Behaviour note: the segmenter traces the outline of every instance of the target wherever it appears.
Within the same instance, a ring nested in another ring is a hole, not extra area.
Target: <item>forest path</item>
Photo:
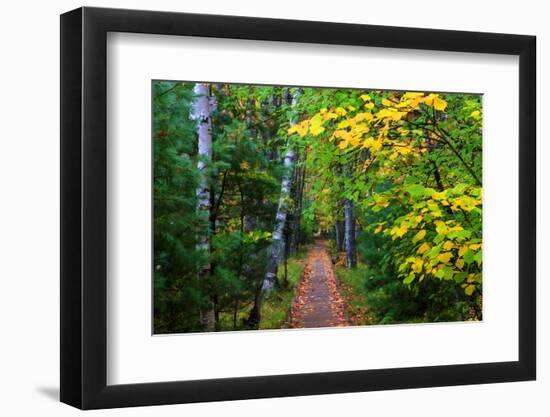
[[[307,259],[305,268],[294,301],[289,322],[290,328],[305,328],[345,326],[349,324],[345,317],[344,302],[337,285],[337,280],[332,262],[324,241],[318,240],[310,250]]]

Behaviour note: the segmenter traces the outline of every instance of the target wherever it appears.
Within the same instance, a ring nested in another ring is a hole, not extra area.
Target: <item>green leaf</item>
[[[474,253],[470,250],[468,250],[464,253],[463,258],[464,260],[468,265],[475,261]]]
[[[479,250],[475,255],[473,258],[476,263],[480,266],[482,262],[482,250]]]
[[[425,187],[419,184],[414,184],[407,186],[404,190],[409,193],[413,199],[417,200],[424,196],[425,191]]]
[[[454,278],[453,276],[455,282],[460,283],[462,283],[466,278],[468,274],[467,272],[457,272],[459,273],[455,273]]]
[[[447,280],[449,280],[453,278],[454,270],[452,269],[448,266],[444,266],[444,267],[438,270],[436,274],[436,277]]]
[[[411,274],[407,276],[403,281],[404,284],[409,284],[413,282],[415,277],[415,275],[413,274]]]

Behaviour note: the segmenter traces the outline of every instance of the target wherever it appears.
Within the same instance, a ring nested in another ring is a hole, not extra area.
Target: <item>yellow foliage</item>
[[[322,125],[318,124],[314,124],[316,125],[312,125],[309,130],[310,132],[313,136],[317,136],[323,132],[325,131],[325,129]]]
[[[301,122],[294,125],[287,130],[288,134],[298,133],[301,137],[303,137],[307,134],[309,122],[310,121],[306,120]]]
[[[433,106],[433,102],[435,95],[436,94],[429,94],[428,96],[423,99],[424,104],[425,104],[429,106]]]
[[[444,252],[440,254],[439,254],[437,258],[439,260],[444,263],[448,263],[453,256],[454,255],[450,252]]]
[[[447,102],[439,97],[440,96],[436,96],[434,99],[433,105],[435,109],[439,111],[443,111],[445,110],[447,106]]]
[[[424,96],[424,93],[420,92],[407,92],[401,97],[404,99],[414,99],[419,98]]]
[[[445,110],[447,106],[447,102],[444,100],[440,98],[438,94],[434,94],[432,93],[423,99],[424,104],[428,106],[433,106],[436,110],[440,111],[444,111]]]
[[[426,244],[428,243],[424,243],[417,249],[417,253],[419,254],[423,254],[430,249],[430,245]]]
[[[475,286],[471,284],[469,285],[467,285],[464,290],[466,295],[471,296],[473,293],[475,289]]]
[[[423,260],[420,258],[416,258],[412,264],[411,268],[413,272],[417,273],[421,272],[423,264]]]
[[[383,140],[381,139],[377,139],[379,140],[374,141],[371,149],[374,151],[380,151],[382,149],[383,145]]]
[[[335,113],[340,116],[344,116],[348,113],[347,112],[344,108],[340,107],[339,107],[335,109]]]
[[[394,121],[399,121],[402,117],[406,115],[406,112],[400,112],[393,108],[387,108],[379,111],[375,116],[379,119],[390,119]]]
[[[401,237],[405,234],[406,234],[409,229],[407,225],[403,223],[399,226],[400,227],[395,226],[391,229],[390,233],[392,237],[392,240],[394,240]]]
[[[443,245],[443,249],[446,250],[451,250],[455,246],[453,242],[451,241],[446,241]]]
[[[416,234],[413,239],[413,243],[415,243],[423,239],[424,238],[426,234],[426,230],[423,229],[416,233]]]

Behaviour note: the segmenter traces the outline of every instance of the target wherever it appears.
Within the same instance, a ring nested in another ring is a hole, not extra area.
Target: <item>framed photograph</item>
[[[87,409],[533,380],[536,376],[535,257],[536,238],[535,169],[535,37],[530,36],[84,7],[61,15],[61,402]]]

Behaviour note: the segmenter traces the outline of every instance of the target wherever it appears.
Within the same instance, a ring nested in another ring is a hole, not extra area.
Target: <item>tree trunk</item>
[[[262,290],[268,293],[273,289],[276,279],[278,266],[284,247],[284,230],[286,222],[288,209],[288,201],[293,173],[293,168],[295,157],[295,151],[289,146],[284,159],[284,166],[285,172],[282,179],[281,186],[280,197],[276,216],[275,227],[272,236],[271,252],[268,262],[268,266],[262,286]],[[292,103],[293,113],[296,113],[296,109],[300,90],[296,89],[293,94]],[[292,115],[289,126],[293,126],[296,122],[296,116]]]
[[[262,284],[255,299],[255,303],[250,315],[250,321],[253,323],[259,323],[261,316],[261,304],[263,293],[268,294],[273,290],[276,280],[278,267],[281,257],[284,253],[284,232],[288,211],[288,202],[293,174],[293,168],[295,157],[295,153],[292,147],[288,147],[284,160],[284,172],[281,184],[280,196],[276,216],[274,230],[272,234],[272,243],[268,255],[267,267]],[[290,119],[290,126],[293,126],[297,120],[297,114],[296,110],[300,93],[300,89],[295,89],[292,98],[292,115]]]
[[[346,262],[347,267],[348,269],[355,268],[357,264],[356,246],[355,231],[355,219],[353,213],[353,202],[346,198],[344,201],[345,229]]]
[[[342,226],[342,221],[337,219],[335,222],[335,236],[336,250],[339,254],[340,253],[344,251],[344,229]]]
[[[303,159],[300,168],[296,170],[296,175],[295,180],[296,184],[295,189],[295,206],[293,218],[293,224],[292,229],[290,253],[293,254],[297,253],[301,240],[301,220],[303,203],[303,196],[304,190],[306,169],[305,165],[307,158],[307,149],[304,153]]]
[[[211,112],[211,105],[208,84],[201,83],[197,83],[194,87],[195,98],[192,107],[192,117],[197,123],[198,145],[198,168],[200,172],[200,181],[196,191],[198,202],[198,210],[203,213],[206,219],[210,219],[211,203],[211,199],[209,183],[206,172],[207,164],[212,158]],[[203,266],[199,276],[200,280],[208,280],[211,274],[210,251],[211,253],[210,236],[210,231],[208,229],[199,236],[197,247],[199,249],[207,254],[207,261]],[[214,304],[211,297],[208,302],[208,307],[202,308],[200,312],[200,318],[201,322],[207,331],[211,331],[215,330],[215,311]]]

